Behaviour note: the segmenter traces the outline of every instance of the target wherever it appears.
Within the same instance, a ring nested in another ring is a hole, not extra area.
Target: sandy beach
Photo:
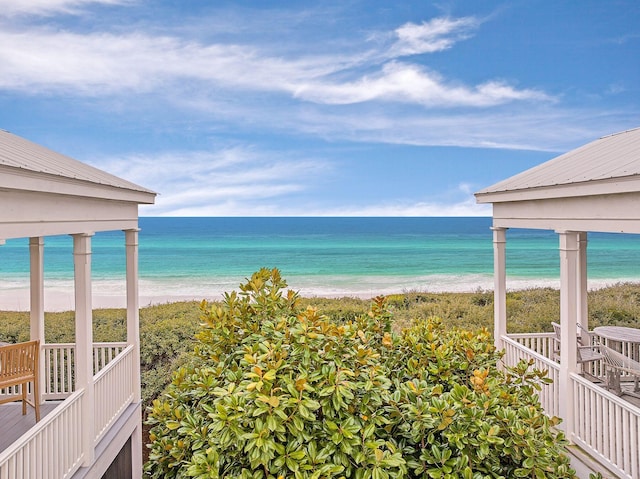
[[[339,298],[346,297],[369,299],[379,295],[399,294],[409,292],[440,293],[444,292],[459,293],[493,290],[493,284],[491,278],[482,280],[476,279],[464,281],[458,277],[456,281],[437,281],[433,277],[429,281],[409,286],[400,281],[383,284],[385,277],[373,282],[371,277],[366,282],[355,284],[321,284],[313,285],[304,281],[299,284],[290,281],[289,288],[299,292],[304,297]],[[152,305],[185,301],[220,300],[225,292],[237,290],[240,280],[235,283],[199,286],[193,284],[189,287],[180,286],[172,287],[167,281],[159,282],[140,280],[139,307]],[[111,308],[126,308],[126,300],[123,283],[95,281],[94,285],[93,302],[94,309]],[[53,312],[74,310],[73,284],[69,281],[68,285],[58,284],[50,288],[45,288],[45,310]],[[15,285],[7,289],[0,288],[0,311],[28,311],[30,303],[28,285]],[[542,287],[559,289],[559,280],[545,279],[514,278],[508,281],[508,289],[512,291]],[[589,281],[589,290],[598,289],[622,282],[638,282],[631,279],[601,279]]]

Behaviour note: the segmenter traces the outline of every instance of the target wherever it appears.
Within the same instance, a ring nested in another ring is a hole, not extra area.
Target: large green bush
[[[314,308],[300,309],[297,294],[287,290],[277,270],[261,270],[220,304],[203,304],[203,325],[190,361],[176,372],[166,394],[155,401],[149,415],[151,450],[145,473],[154,478],[353,478],[357,479],[412,478],[574,478],[563,450],[566,440],[551,427],[557,422],[544,416],[536,395],[544,373],[530,370],[525,363],[505,373],[497,368],[500,355],[494,351],[488,332],[446,331],[438,320],[425,320],[397,335],[391,331],[391,319],[381,298],[375,299],[370,312],[345,323],[327,319]]]

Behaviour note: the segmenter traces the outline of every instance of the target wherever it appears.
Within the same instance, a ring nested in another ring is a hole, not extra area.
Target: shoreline
[[[405,294],[410,292],[423,293],[468,293],[493,291],[493,277],[481,277],[470,275],[445,278],[430,277],[428,282],[390,277],[369,277],[358,283],[354,277],[344,278],[340,281],[314,281],[310,278],[288,281],[288,288],[298,292],[304,298],[330,298],[334,299],[347,298],[370,299],[379,295]],[[139,304],[140,308],[162,304],[190,301],[200,301],[204,299],[212,302],[221,300],[225,292],[237,290],[240,280],[233,283],[228,281],[194,286],[191,280],[189,288],[172,287],[172,283],[168,278],[161,281],[140,279]],[[93,309],[126,308],[126,301],[124,281],[107,281],[95,280],[93,284]],[[44,304],[46,312],[74,311],[73,283],[69,280],[61,280],[45,286]],[[12,283],[11,287],[4,287],[0,281],[0,311],[28,311],[30,304],[28,285]],[[514,291],[538,288],[560,289],[560,279],[507,278],[507,291]],[[588,280],[588,290],[596,290],[622,283],[640,283],[640,279],[634,278],[616,278]]]

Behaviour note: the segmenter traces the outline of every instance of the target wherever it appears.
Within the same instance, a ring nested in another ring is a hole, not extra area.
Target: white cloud
[[[387,216],[391,217],[412,216],[491,216],[492,212],[491,205],[477,205],[474,198],[468,200],[452,204],[433,202],[403,203],[386,203],[361,207],[348,207],[331,210],[322,209],[322,212],[318,212],[317,216],[351,216],[355,217],[364,216]]]
[[[463,199],[458,201],[425,201],[419,202],[386,200],[376,203],[358,204],[358,197],[344,199],[345,205],[334,207],[328,206],[333,198],[323,198],[323,192],[311,191],[336,173],[328,162],[291,157],[278,159],[279,154],[268,152],[257,152],[250,148],[237,147],[214,152],[176,152],[157,155],[131,155],[127,157],[94,159],[93,163],[105,170],[159,192],[155,205],[141,207],[141,214],[148,216],[490,216],[491,205],[476,205],[471,185],[460,184],[457,190],[438,196]],[[292,195],[299,199],[292,202]],[[314,198],[314,193],[319,193],[319,197]]]
[[[168,83],[172,86],[185,81],[204,82],[203,88],[215,89],[220,86],[236,89],[249,89],[261,91],[287,91],[293,89],[295,84],[303,80],[332,73],[335,67],[332,60],[326,58],[290,60],[270,56],[253,47],[229,44],[215,44],[205,45],[174,37],[158,37],[140,33],[118,35],[106,33],[80,34],[38,29],[22,32],[0,32],[0,88],[23,91],[32,94],[51,92],[61,92],[92,96],[131,91],[137,92],[155,90],[161,93],[169,93]]]
[[[223,43],[205,44],[177,37],[166,36],[158,37],[142,32],[119,35],[108,33],[81,34],[34,28],[19,32],[0,31],[0,88],[34,94],[62,93],[95,97],[106,95],[148,92],[176,102],[185,90],[189,92],[185,97],[190,99],[193,90],[215,95],[222,89],[233,91],[269,92],[286,95],[302,101],[324,104],[346,104],[377,101],[413,103],[428,107],[486,107],[514,101],[546,101],[550,98],[543,92],[531,89],[519,89],[501,81],[490,81],[474,86],[451,82],[419,65],[392,61],[381,66],[371,59],[365,60],[370,54],[320,54],[286,58],[270,53],[267,45],[260,47]],[[470,24],[469,19],[445,20],[443,26],[433,21],[419,31],[429,30],[419,35],[403,33],[403,38],[439,37],[447,27]],[[363,74],[360,67],[363,61],[369,61],[368,68],[375,73]]]
[[[493,108],[476,110],[464,109],[449,110],[437,109],[426,112],[418,107],[410,108],[392,104],[362,104],[346,105],[337,110],[329,106],[319,105],[315,108],[304,107],[287,109],[282,111],[271,110],[262,118],[258,115],[253,117],[256,127],[272,128],[275,124],[279,130],[338,141],[406,145],[545,151],[557,153],[564,152],[606,134],[627,129],[637,121],[638,111],[618,109],[598,110],[594,108],[567,108],[548,102],[543,105],[530,104],[497,106]],[[242,113],[238,111],[230,114],[242,119]]]
[[[147,187],[160,193],[155,205],[146,208],[147,214],[172,216],[187,215],[200,216],[214,212],[224,216],[242,211],[241,215],[252,215],[278,204],[280,209],[287,202],[286,195],[305,191],[321,177],[331,171],[331,166],[325,162],[295,157],[283,157],[281,153],[257,152],[250,148],[236,147],[213,152],[176,152],[159,154],[131,155],[127,157],[94,159],[93,164],[111,173]]]
[[[234,196],[229,196],[204,204],[194,204],[187,202],[176,204],[169,208],[164,207],[160,204],[155,206],[141,206],[141,216],[210,216],[214,217],[235,216],[324,216],[328,217],[341,216],[361,217],[370,216],[408,217],[413,216],[491,216],[492,210],[490,205],[478,205],[472,200],[453,204],[421,202],[417,203],[388,203],[363,206],[348,205],[340,208],[320,207],[315,209],[299,205],[283,204],[273,201],[266,201],[266,197],[259,202],[246,202]]]
[[[44,16],[61,13],[66,14],[76,14],[80,13],[83,7],[96,4],[111,5],[122,5],[131,4],[133,0],[0,0],[0,16],[12,17],[18,15],[33,15]]]
[[[402,56],[435,52],[445,50],[452,47],[457,42],[465,39],[471,36],[469,32],[479,26],[479,20],[473,17],[452,18],[446,17],[441,17],[419,24],[407,23],[395,30],[397,40],[390,50],[390,56]]]
[[[163,116],[199,116],[200,120],[243,128],[260,128],[264,131],[319,136],[329,139],[423,145],[529,149],[561,151],[602,134],[628,127],[632,113],[582,111],[558,108],[554,97],[536,88],[522,88],[494,78],[475,84],[447,78],[409,59],[388,61],[390,48],[396,55],[432,51],[449,47],[472,32],[481,22],[473,17],[455,18],[446,17],[419,24],[406,24],[395,31],[396,40],[392,46],[382,45],[373,53],[365,43],[350,49],[356,53],[325,51],[315,44],[311,54],[300,44],[295,57],[290,51],[285,55],[269,42],[257,45],[187,39],[187,33],[160,36],[138,29],[125,34],[102,32],[85,34],[51,28],[14,26],[0,30],[0,91],[18,91],[26,95],[86,97],[92,100],[92,107],[112,109],[117,102],[121,109],[149,108]],[[70,5],[74,2],[59,1],[49,5]]]
[[[301,86],[296,89],[296,96],[319,103],[336,104],[357,103],[379,99],[389,101],[399,101],[419,104],[430,107],[448,107],[453,106],[486,107],[517,100],[537,100],[548,101],[551,97],[540,91],[528,89],[519,90],[505,83],[493,81],[473,87],[449,84],[438,75],[416,65],[396,62],[392,62],[385,65],[379,74],[363,77],[353,82],[337,83],[319,82]]]
[[[276,198],[269,200],[265,198],[256,203],[244,201],[240,198],[229,196],[207,204],[192,204],[185,202],[170,209],[159,209],[153,206],[141,206],[141,214],[147,216],[324,216],[328,217],[339,216],[349,216],[353,217],[374,216],[406,217],[413,216],[491,216],[492,212],[491,205],[477,205],[473,197],[455,203],[433,202],[386,202],[377,204],[359,205],[347,205],[340,207],[314,206],[278,202]]]

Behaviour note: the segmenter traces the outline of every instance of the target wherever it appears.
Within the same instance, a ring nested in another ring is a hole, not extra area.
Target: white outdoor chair
[[[601,345],[600,349],[603,355],[605,367],[607,371],[606,378],[606,384],[607,388],[613,390],[617,395],[628,394],[636,397],[640,397],[640,362],[634,360],[606,346]],[[634,387],[633,391],[623,391],[621,385],[621,376],[624,374],[632,377],[634,382]]]
[[[593,342],[591,333],[578,324],[581,335],[576,335],[577,347],[577,363],[582,365],[582,374],[587,375],[594,379],[599,380],[598,377],[590,372],[585,371],[585,368],[590,368],[592,363],[600,361],[604,359],[600,351],[600,345]],[[552,321],[555,335],[554,340],[554,359],[558,362],[560,358],[561,330],[561,325]]]

